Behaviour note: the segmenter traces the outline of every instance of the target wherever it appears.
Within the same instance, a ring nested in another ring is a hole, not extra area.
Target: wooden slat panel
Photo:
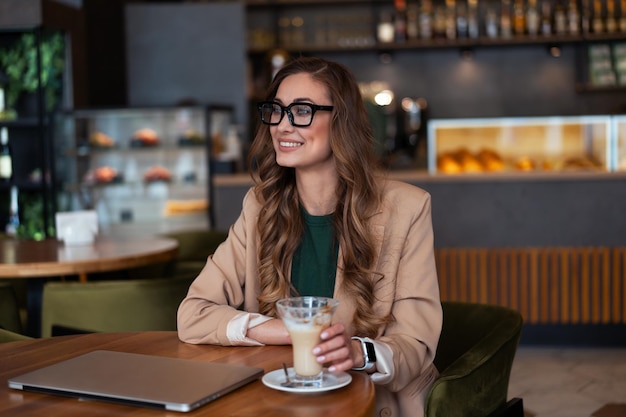
[[[591,323],[595,324],[599,323],[600,315],[600,287],[601,277],[599,271],[600,264],[599,253],[596,251],[592,251],[592,255],[591,266],[592,264],[591,273]]]
[[[542,250],[540,254],[540,261],[541,267],[539,276],[541,283],[541,323],[548,323],[550,320],[550,301],[548,297],[550,285],[549,262],[549,257],[548,251]]]
[[[510,277],[508,285],[508,291],[505,291],[509,297],[508,305],[509,307],[519,311],[520,310],[519,301],[519,282],[518,261],[517,257],[518,253],[518,250],[508,250],[507,253],[508,272]]]
[[[498,293],[497,304],[504,305],[509,305],[508,294],[508,258],[507,260],[508,250],[499,250],[498,253],[499,269],[499,273],[497,277],[498,285]]]
[[[528,292],[529,284],[529,272],[530,254],[528,250],[524,250],[518,254],[519,258],[520,274],[519,297],[520,306],[519,311],[522,315],[526,321],[530,315],[530,306],[531,304]]]
[[[469,282],[470,290],[469,294],[471,302],[479,302],[478,292],[479,294],[479,287],[480,283],[478,277],[478,264],[478,251],[471,249],[468,254]]]
[[[569,284],[570,280],[569,267],[570,255],[573,255],[568,248],[560,248],[557,253],[559,260],[560,270],[558,274],[558,278],[560,282],[560,323],[570,323],[570,318],[569,310],[570,308],[570,297]]]
[[[591,318],[591,303],[590,299],[591,295],[591,254],[589,249],[585,248],[583,250],[583,256],[581,270],[581,323],[588,323]]]
[[[450,274],[451,272],[450,279],[450,299],[454,301],[463,301],[459,299],[458,270],[458,261],[457,263],[458,250],[454,251],[449,254]]]
[[[610,323],[611,299],[611,293],[610,264],[610,254],[608,249],[603,247],[598,249],[601,253],[602,263],[602,289],[601,287],[602,295],[602,302],[601,321],[604,325]]]
[[[559,291],[560,287],[559,283],[560,279],[559,270],[559,253],[558,249],[550,249],[549,254],[550,270],[549,277],[550,287],[549,285],[550,305],[550,323],[559,323]]]
[[[626,248],[582,247],[534,248],[447,248],[437,249],[435,255],[442,299],[497,304],[503,305],[519,310],[527,323],[542,324],[553,323],[592,324],[626,323]]]
[[[540,318],[540,308],[539,310],[541,297],[540,296],[540,288],[539,259],[539,255],[538,250],[532,249],[530,253],[530,272],[531,270],[530,285],[531,303],[530,312],[530,323],[538,323]]]
[[[618,323],[620,319],[620,299],[621,289],[619,265],[620,259],[620,251],[615,247],[611,252],[611,257],[612,265],[611,263],[612,289],[612,308],[611,323]]]
[[[479,301],[482,303],[487,303],[488,301],[488,254],[486,249],[479,249],[480,269],[480,297]]]
[[[585,255],[585,253],[583,249],[572,254],[572,260],[570,268],[571,272],[570,276],[571,294],[570,312],[571,316],[571,323],[577,324],[580,323],[580,299],[580,278],[581,264]]]
[[[490,251],[489,258],[489,276],[491,277],[489,285],[489,303],[495,304],[498,297],[497,288],[497,281],[496,277],[498,276],[497,263],[497,251],[493,250],[495,251]]]
[[[459,273],[457,281],[458,287],[458,295],[460,300],[464,301],[468,301],[468,282],[469,280],[467,268],[468,269],[467,263],[468,253],[468,249],[459,249],[458,252],[459,261],[458,263]]]

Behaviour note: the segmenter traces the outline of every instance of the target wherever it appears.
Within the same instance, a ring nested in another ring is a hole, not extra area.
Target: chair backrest
[[[5,281],[0,281],[0,328],[16,333],[22,333],[22,325],[19,312],[19,307],[17,297],[12,283]]]
[[[208,256],[214,253],[217,248],[228,236],[228,232],[219,230],[181,230],[167,233],[162,235],[164,237],[172,238],[177,240],[179,245],[178,254],[172,266],[167,272],[170,276],[193,275],[198,275],[205,265]]]
[[[5,343],[17,341],[28,340],[33,338],[24,335],[7,330],[3,329],[0,329],[0,343]]]
[[[213,253],[217,248],[228,236],[228,232],[219,230],[182,230],[163,234],[162,236],[177,240],[179,245],[178,250],[177,260],[182,261],[195,261],[204,263],[209,255]]]
[[[161,330],[176,330],[176,315],[179,304],[185,296],[194,276],[187,277],[132,280],[97,281],[84,283],[74,282],[49,282],[44,285],[42,305],[42,337],[54,336],[53,327],[66,329],[63,333],[68,333],[67,329],[72,329],[76,332],[105,332]]]
[[[440,372],[440,376],[433,384],[426,400],[425,413],[426,417],[485,417],[506,403],[510,373],[521,334],[523,320],[520,313],[509,308],[493,305],[459,302],[443,302],[444,322],[435,359],[435,364]]]

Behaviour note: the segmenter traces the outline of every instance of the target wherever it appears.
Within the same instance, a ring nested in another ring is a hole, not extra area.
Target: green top
[[[293,257],[291,276],[292,286],[303,296],[319,296],[332,297],[334,293],[338,252],[339,245],[335,239],[332,220],[333,215],[317,216],[312,216],[302,209],[305,225],[302,240]]]

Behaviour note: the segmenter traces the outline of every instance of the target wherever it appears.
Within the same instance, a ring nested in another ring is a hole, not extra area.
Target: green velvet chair
[[[0,329],[0,343],[5,343],[17,341],[28,340],[32,339],[30,337],[4,329]]]
[[[4,329],[16,333],[22,333],[22,325],[20,317],[20,311],[17,296],[14,287],[11,282],[5,281],[0,281],[0,329]]]
[[[190,285],[195,276],[184,276],[186,277],[127,280],[95,281],[86,283],[72,282],[49,282],[44,285],[42,298],[42,324],[41,333],[42,337],[89,332],[109,332],[167,330],[176,330],[176,315],[179,304],[185,296]]]
[[[456,417],[523,416],[523,405],[521,399],[514,399],[507,401],[509,379],[514,358],[521,334],[523,320],[519,312],[505,307],[492,305],[458,302],[443,302],[444,321],[435,361],[440,376],[433,384],[426,400],[425,409],[425,417]]]
[[[172,238],[178,241],[179,247],[178,254],[174,263],[174,269],[169,272],[175,276],[193,274],[197,275],[203,268],[209,255],[213,253],[217,248],[228,237],[228,232],[220,230],[206,230],[184,230],[166,233],[160,236]]]

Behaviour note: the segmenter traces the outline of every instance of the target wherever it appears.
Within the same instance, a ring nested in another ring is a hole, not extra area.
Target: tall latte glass
[[[320,333],[326,328],[330,326],[333,314],[338,304],[337,300],[330,298],[305,296],[282,299],[277,302],[277,310],[287,329],[292,340],[295,377],[295,383],[305,386],[321,386],[323,379],[323,366],[316,361],[316,357],[312,352],[313,348],[321,342]]]

